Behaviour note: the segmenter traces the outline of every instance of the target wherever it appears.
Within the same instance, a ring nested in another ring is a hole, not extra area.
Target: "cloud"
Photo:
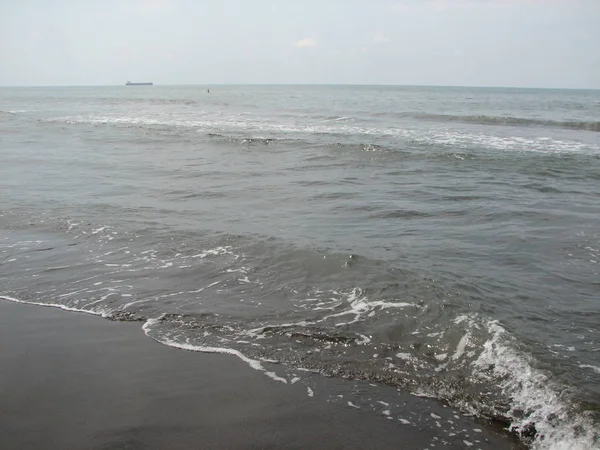
[[[391,41],[391,38],[384,33],[380,31],[380,32],[375,33],[374,38],[373,36],[373,41],[377,43],[386,43]]]
[[[294,46],[299,48],[310,47],[317,47],[318,43],[316,39],[314,38],[306,38],[293,42]]]

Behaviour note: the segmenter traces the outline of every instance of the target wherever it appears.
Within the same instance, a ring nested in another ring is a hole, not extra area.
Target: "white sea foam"
[[[347,315],[354,315],[354,319],[350,321],[336,323],[335,326],[344,326],[356,323],[373,311],[377,309],[400,308],[404,308],[411,307],[420,308],[418,304],[399,302],[369,301],[367,297],[363,296],[361,288],[354,288],[348,295],[346,300],[349,305],[349,308],[340,312],[328,315],[319,321],[320,322],[333,318],[341,317]]]
[[[142,327],[146,335],[151,338],[164,345],[183,350],[206,353],[216,353],[234,355],[249,365],[252,369],[263,372],[269,377],[278,382],[287,383],[286,379],[278,376],[273,372],[267,371],[259,360],[249,358],[239,351],[231,348],[219,347],[196,345],[185,342],[178,342],[175,340],[168,337],[156,337],[151,335],[152,327],[160,322],[163,316],[160,317],[148,319]]]
[[[543,138],[535,138],[515,136],[496,136],[484,133],[473,133],[447,129],[443,130],[433,130],[428,133],[415,136],[415,140],[434,145],[446,145],[453,148],[466,148],[479,147],[504,151],[519,152],[554,153],[569,153],[596,152],[600,151],[600,146],[592,145],[577,141],[571,140],[563,140]]]
[[[487,325],[491,337],[483,346],[483,351],[473,364],[476,378],[490,379],[499,384],[505,395],[511,399],[511,411],[521,411],[517,414],[508,413],[516,430],[524,430],[533,424],[537,432],[532,448],[536,450],[587,450],[596,448],[600,437],[598,431],[588,418],[580,414],[573,413],[569,405],[568,395],[563,388],[555,383],[542,371],[534,368],[529,357],[514,349],[512,337],[495,321],[490,321]]]
[[[431,128],[425,132],[422,128],[368,127],[354,126],[347,122],[347,118],[340,119],[333,124],[325,122],[300,124],[296,122],[292,123],[283,123],[260,119],[241,118],[236,114],[227,115],[216,114],[211,118],[189,120],[167,119],[158,119],[154,116],[150,117],[110,116],[68,116],[50,120],[72,124],[82,123],[139,126],[169,126],[194,129],[204,133],[227,133],[251,135],[258,139],[278,135],[290,135],[307,134],[359,136],[382,136],[437,146],[445,146],[453,148],[471,148],[476,147],[506,151],[550,153],[596,153],[600,151],[600,146],[579,141],[544,137],[500,136],[488,131],[479,133],[447,128]],[[454,157],[463,158],[455,153]]]
[[[91,234],[94,235],[99,233],[110,227],[107,226],[102,226],[98,228],[93,230]]]
[[[347,322],[338,322],[334,326],[341,326],[351,324],[359,321],[373,311],[377,309],[415,307],[421,307],[417,304],[399,302],[398,303],[377,301],[371,302],[365,297],[361,297],[363,291],[359,288],[354,288],[348,295],[346,302],[350,304],[348,309],[332,314],[316,320],[302,320],[297,322],[269,325],[244,331],[244,334],[251,336],[255,338],[260,338],[265,329],[273,327],[278,329],[299,327],[306,327],[318,324],[326,321],[330,319],[355,314],[354,320]],[[371,338],[361,334],[357,333],[360,338],[357,342],[359,344],[366,344],[371,342]],[[332,292],[337,295],[343,295],[335,291]],[[312,310],[318,310],[318,308]]]
[[[111,315],[103,311],[90,310],[86,309],[71,307],[62,304],[52,303],[47,303],[30,301],[26,301],[3,295],[0,295],[0,299],[12,302],[39,306],[50,307],[61,309],[66,311],[84,313],[104,317],[108,317]]]
[[[466,346],[468,345],[471,336],[470,332],[467,332],[461,339],[457,345],[456,351],[455,352],[452,357],[452,360],[456,361],[457,360],[464,355]]]
[[[226,269],[226,272],[229,273],[236,273],[234,272],[244,273],[244,274],[248,272],[249,270],[249,268],[245,267],[239,267],[241,268],[233,269]]]
[[[357,344],[361,345],[370,343],[371,342],[371,338],[359,333],[357,333],[358,337],[359,335],[361,339],[357,341]]]
[[[274,372],[268,371],[264,371],[265,375],[271,378],[276,381],[281,382],[285,384],[287,384],[287,379],[280,377]]]
[[[202,287],[196,290],[188,291],[186,292],[189,293],[199,293],[205,290],[218,284],[223,282],[224,281],[220,280],[209,284],[209,285]]]
[[[208,256],[215,256],[228,254],[234,256],[237,260],[238,255],[234,254],[231,246],[221,246],[215,248],[206,250],[198,254],[191,256],[191,258],[200,258],[202,259]]]
[[[590,369],[598,374],[600,374],[600,366],[596,366],[584,364],[579,365],[580,368],[585,368]]]

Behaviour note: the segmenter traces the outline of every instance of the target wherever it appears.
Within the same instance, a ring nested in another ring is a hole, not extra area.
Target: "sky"
[[[497,86],[600,89],[600,0],[101,0],[0,0],[0,86],[119,85],[127,81],[151,81],[157,84],[366,84],[468,86]]]

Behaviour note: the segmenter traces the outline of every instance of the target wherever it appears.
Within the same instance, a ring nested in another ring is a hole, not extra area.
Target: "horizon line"
[[[542,90],[569,90],[592,91],[600,90],[600,87],[545,87],[523,86],[480,85],[444,84],[390,84],[378,83],[374,84],[360,83],[209,83],[189,84],[185,83],[173,84],[158,84],[153,82],[152,87],[196,87],[205,86],[325,86],[332,87],[336,86],[357,87],[410,87],[433,88],[464,88],[487,89],[519,89]],[[125,83],[120,84],[82,84],[64,85],[60,84],[50,85],[0,85],[0,88],[64,88],[119,87],[127,87]]]

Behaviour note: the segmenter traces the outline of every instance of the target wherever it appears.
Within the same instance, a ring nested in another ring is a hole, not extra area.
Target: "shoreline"
[[[191,352],[169,348],[145,336],[138,322],[116,322],[85,314],[75,314],[48,307],[14,303],[4,299],[0,303],[0,435],[0,449],[109,449],[313,448],[408,449],[429,447],[433,444],[445,448],[504,449],[521,447],[510,436],[483,428],[471,418],[462,416],[456,422],[471,425],[464,435],[449,436],[446,428],[439,424],[450,410],[432,400],[399,393],[394,388],[379,387],[402,397],[406,411],[385,411],[379,414],[357,408],[349,402],[331,401],[349,388],[366,389],[360,383],[307,374],[311,386],[302,382],[286,384],[276,382],[232,355]],[[413,419],[409,425],[395,419],[399,415],[423,418],[420,423]]]

